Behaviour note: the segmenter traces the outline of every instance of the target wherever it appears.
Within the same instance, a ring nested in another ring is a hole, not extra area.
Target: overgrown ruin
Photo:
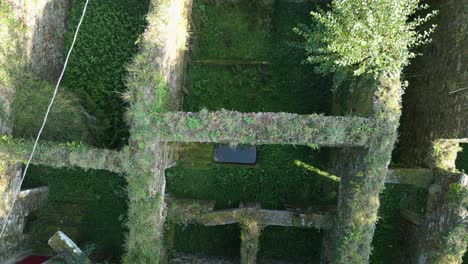
[[[428,194],[424,215],[405,209],[401,211],[402,242],[397,249],[400,263],[461,263],[467,244],[467,192],[468,176],[454,166],[460,144],[468,141],[467,90],[460,90],[453,80],[463,83],[466,78],[462,54],[468,46],[465,34],[468,14],[461,1],[449,1],[433,6],[441,11],[438,28],[450,27],[457,40],[440,47],[444,34],[434,36],[438,54],[448,50],[460,60],[449,78],[439,78],[441,92],[456,96],[453,120],[447,115],[446,123],[432,122],[423,118],[420,122],[436,131],[448,130],[441,134],[422,135],[421,129],[411,129],[412,104],[404,101],[403,109],[401,149],[405,167],[391,166],[393,149],[398,137],[404,89],[409,97],[418,92],[410,86],[402,89],[405,72],[394,72],[380,75],[377,81],[352,93],[335,95],[333,115],[282,112],[203,109],[197,112],[184,110],[184,97],[187,93],[187,68],[189,64],[230,65],[270,65],[262,60],[228,60],[221,58],[208,61],[190,59],[194,32],[198,22],[191,20],[193,0],[151,0],[147,20],[147,27],[142,36],[139,50],[128,69],[127,90],[123,96],[128,101],[129,141],[121,150],[112,150],[79,143],[40,142],[33,163],[57,168],[78,167],[87,170],[103,170],[125,175],[128,195],[127,233],[123,263],[177,263],[174,234],[176,225],[222,226],[236,224],[240,227],[240,264],[262,263],[259,253],[261,232],[268,226],[280,226],[290,228],[318,229],[322,234],[319,261],[323,263],[369,263],[381,200],[379,196],[387,184],[403,184],[427,190]],[[185,151],[191,147],[204,149],[205,143],[302,146],[326,148],[329,152],[328,171],[314,169],[339,184],[336,206],[316,210],[284,205],[285,209],[272,209],[253,201],[246,200],[229,207],[217,208],[216,201],[180,198],[167,192],[166,170],[183,161]],[[31,243],[23,233],[26,216],[44,202],[47,187],[20,192],[20,201],[11,209],[12,194],[18,190],[22,167],[33,145],[32,140],[12,137],[13,126],[10,113],[16,81],[0,85],[2,137],[0,143],[1,168],[0,173],[0,225],[9,210],[14,210],[5,236],[0,239],[0,263],[28,250]],[[58,1],[40,1],[29,8],[29,1],[20,4],[7,1],[14,18],[25,24],[25,42],[17,42],[30,66],[20,66],[53,83],[61,66],[64,47],[63,39],[49,36],[64,34],[68,0]],[[267,23],[274,9],[275,1],[259,1],[258,23]],[[420,69],[435,78],[441,66]],[[423,147],[411,141],[414,130],[417,138],[424,137]],[[227,5],[229,1],[207,1],[206,5]],[[408,165],[409,153],[418,153],[414,163]],[[40,48],[49,38],[55,41],[45,48]],[[437,96],[428,96],[423,99],[431,103]]]

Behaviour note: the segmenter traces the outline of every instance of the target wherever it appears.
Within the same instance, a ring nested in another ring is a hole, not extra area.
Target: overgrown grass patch
[[[218,208],[237,207],[240,201],[259,202],[264,208],[283,209],[286,205],[295,206],[325,206],[334,204],[336,200],[338,182],[318,174],[294,161],[299,161],[309,164],[316,160],[314,151],[306,147],[268,145],[258,147],[258,161],[257,166],[228,165],[211,162],[196,161],[192,162],[187,158],[181,163],[167,171],[168,192],[176,197],[209,200],[215,200]]]

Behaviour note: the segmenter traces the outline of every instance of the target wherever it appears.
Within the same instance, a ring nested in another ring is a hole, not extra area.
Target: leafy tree
[[[334,0],[326,11],[321,9],[311,12],[313,22],[311,26],[300,25],[293,30],[305,38],[306,42],[304,46],[308,54],[307,62],[317,65],[316,70],[324,74],[334,73],[335,88],[353,76],[367,75],[375,78],[382,73],[399,71],[403,67],[409,64],[409,59],[413,58],[418,54],[413,51],[415,47],[430,42],[430,36],[437,25],[432,25],[421,32],[417,29],[436,15],[438,11],[431,11],[424,15],[420,14],[430,7],[426,4],[421,4],[421,0]]]

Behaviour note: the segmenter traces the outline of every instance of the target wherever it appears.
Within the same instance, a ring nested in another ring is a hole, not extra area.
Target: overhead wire
[[[43,121],[36,138],[33,147],[32,151],[26,164],[22,174],[20,182],[18,186],[17,190],[15,190],[11,206],[5,219],[4,220],[0,234],[0,239],[3,237],[7,224],[19,195],[21,190],[21,187],[23,183],[30,164],[32,160],[42,133],[46,124],[49,115],[56,96],[58,91],[58,89],[63,77],[71,54],[73,49],[82,23],[88,6],[89,0],[86,0],[77,28],[75,32],[74,37],[69,50],[66,57],[62,71],[57,82],[51,99],[44,117]]]

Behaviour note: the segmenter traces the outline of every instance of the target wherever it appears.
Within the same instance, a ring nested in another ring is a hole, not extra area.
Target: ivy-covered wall
[[[148,12],[149,0],[138,1],[114,0],[90,1],[90,2],[82,25],[63,80],[63,88],[77,97],[87,114],[85,118],[91,132],[88,138],[88,142],[97,146],[116,148],[121,147],[127,143],[128,135],[128,125],[124,116],[126,104],[123,99],[123,94],[126,90],[126,77],[128,73],[126,68],[137,51],[141,36],[146,24],[145,16]],[[67,49],[71,44],[85,1],[81,0],[70,0],[70,12],[65,40]]]

